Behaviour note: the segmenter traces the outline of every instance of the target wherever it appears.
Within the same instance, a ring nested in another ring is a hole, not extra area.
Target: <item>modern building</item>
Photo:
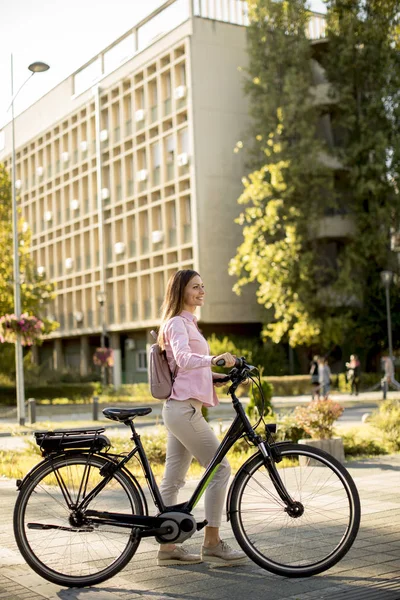
[[[226,270],[241,239],[240,227],[233,222],[239,211],[237,202],[245,169],[240,156],[232,151],[245,132],[248,112],[239,66],[246,66],[247,3],[240,0],[169,0],[16,118],[16,173],[20,209],[32,232],[32,253],[39,273],[56,284],[57,296],[47,315],[59,321],[61,327],[40,346],[38,359],[56,368],[76,369],[85,374],[93,368],[92,355],[105,332],[115,355],[114,383],[146,380],[146,353],[150,330],[159,323],[159,311],[168,277],[179,268],[195,268],[206,282],[207,301],[199,316],[204,333],[258,331],[262,314],[253,290],[245,290],[239,298],[232,291],[233,280]],[[11,126],[4,127],[0,161],[11,167]],[[323,37],[324,19],[316,14],[310,22],[310,38]]]

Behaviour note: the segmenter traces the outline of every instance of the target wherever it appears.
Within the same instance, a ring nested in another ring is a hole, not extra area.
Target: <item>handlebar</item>
[[[241,369],[245,366],[247,367],[251,367],[249,364],[248,366],[243,356],[240,358],[236,357],[235,360],[235,364],[234,368]],[[215,364],[216,366],[223,367],[225,366],[225,359],[219,359]]]

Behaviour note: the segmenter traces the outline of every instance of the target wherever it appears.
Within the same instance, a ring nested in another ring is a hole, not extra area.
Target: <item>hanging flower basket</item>
[[[114,365],[113,354],[113,350],[110,348],[100,348],[102,347],[96,349],[93,357],[93,361],[96,366],[105,367],[111,367]]]
[[[38,318],[32,315],[23,312],[19,318],[14,314],[7,314],[1,317],[0,318],[0,342],[16,343],[18,333],[20,336],[22,345],[27,346],[32,346],[35,342],[44,332],[44,323]]]

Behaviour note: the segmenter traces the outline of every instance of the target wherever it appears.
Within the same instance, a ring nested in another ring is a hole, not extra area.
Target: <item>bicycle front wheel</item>
[[[303,445],[282,443],[278,445],[283,460],[277,464],[279,475],[289,495],[298,505],[299,510],[291,515],[272,482],[261,454],[255,455],[238,474],[232,493],[229,509],[234,533],[241,547],[253,561],[268,571],[288,577],[306,577],[322,572],[332,567],[348,552],[357,534],[360,521],[360,504],[358,492],[352,478],[343,466],[330,455],[320,450]]]
[[[19,493],[14,512],[14,533],[20,551],[31,568],[44,578],[57,584],[70,587],[80,587],[97,584],[111,577],[121,570],[133,556],[139,544],[131,529],[92,523],[85,516],[84,511],[80,515],[70,507],[87,495],[104,479],[100,471],[110,461],[99,456],[65,454],[52,460],[46,461],[23,486]],[[143,515],[143,505],[138,492],[127,475],[120,471],[115,473],[110,481],[90,502],[87,508],[91,510]]]

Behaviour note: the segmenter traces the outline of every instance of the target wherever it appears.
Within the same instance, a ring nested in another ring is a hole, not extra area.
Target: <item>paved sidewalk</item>
[[[362,524],[357,540],[347,556],[337,565],[328,572],[309,579],[286,579],[270,574],[250,562],[242,567],[219,569],[212,569],[204,565],[159,568],[155,566],[156,545],[154,541],[143,540],[136,555],[128,566],[116,577],[100,585],[84,589],[66,589],[47,582],[30,570],[19,554],[14,541],[12,530],[12,512],[17,493],[14,481],[0,480],[1,513],[0,520],[0,599],[9,600],[31,599],[38,600],[45,598],[53,600],[124,600],[142,598],[149,600],[226,600],[242,600],[247,597],[256,600],[400,600],[400,454],[389,456],[347,463],[348,468],[355,480],[360,493],[362,506]],[[224,538],[235,544],[229,524],[224,523],[222,533]],[[190,549],[197,550],[202,538],[198,535],[194,543],[192,539],[186,546]],[[202,516],[203,507],[201,503],[196,509],[197,516]],[[185,495],[189,494],[195,482],[189,482]]]

